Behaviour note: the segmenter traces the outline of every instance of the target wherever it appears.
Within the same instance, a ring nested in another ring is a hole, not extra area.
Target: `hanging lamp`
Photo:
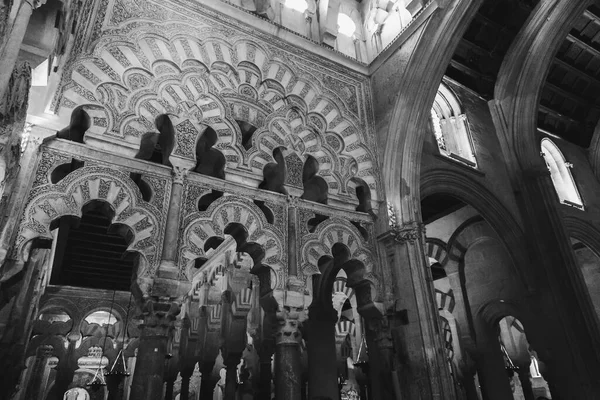
[[[102,366],[102,359],[104,355],[104,351],[108,334],[108,330],[110,325],[110,319],[112,315],[116,291],[114,288],[108,319],[106,326],[106,330],[103,344],[99,358],[98,366],[93,378],[86,386],[96,390],[103,386],[106,386],[106,380],[104,374],[104,369]]]
[[[122,377],[129,376],[130,374],[127,369],[127,366],[125,361],[124,354],[125,335],[127,330],[129,314],[131,305],[132,295],[131,293],[129,300],[123,332],[123,338],[121,347],[113,363],[106,375],[107,376]]]

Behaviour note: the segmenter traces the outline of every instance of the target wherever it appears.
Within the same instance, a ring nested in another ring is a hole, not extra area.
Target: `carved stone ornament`
[[[402,244],[407,243],[407,242],[413,244],[420,238],[422,238],[425,234],[425,226],[421,223],[413,222],[408,224],[401,227],[399,226],[393,226],[392,231],[395,241]]]
[[[300,330],[300,326],[307,317],[305,310],[300,308],[294,308],[284,307],[284,309],[276,314],[279,325],[279,327],[275,335],[275,339],[276,345],[285,344],[300,344],[302,337]]]
[[[139,326],[141,327],[145,336],[168,336],[175,325],[175,321],[180,311],[180,304],[175,302],[165,301],[161,299],[148,299],[143,306],[142,312],[144,316],[143,323]]]
[[[173,166],[172,173],[173,178],[174,182],[175,183],[183,185],[185,180],[188,173],[188,171],[186,168],[175,166]]]

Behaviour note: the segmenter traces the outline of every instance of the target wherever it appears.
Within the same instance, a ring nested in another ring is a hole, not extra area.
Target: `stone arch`
[[[331,218],[318,225],[314,233],[305,236],[303,244],[301,248],[301,266],[300,270],[302,275],[308,277],[320,273],[318,266],[319,259],[324,256],[333,257],[332,250],[334,244],[339,243],[345,246],[349,251],[350,258],[361,262],[364,266],[365,276],[372,273],[374,266],[372,253],[368,250],[369,245],[363,238],[358,229],[347,221],[337,218]]]
[[[426,238],[425,252],[428,257],[436,260],[440,265],[445,266],[448,260],[447,244],[442,241],[443,240],[432,238]]]
[[[310,119],[311,123],[320,123],[319,130],[328,140],[322,144],[340,142],[337,148],[321,158],[337,164],[327,176],[332,190],[343,194],[349,178],[344,170],[354,160],[360,177],[370,186],[374,201],[380,196],[375,155],[371,150],[365,126],[354,109],[356,105],[340,98],[340,92],[329,89],[316,77],[296,68],[287,61],[273,55],[271,51],[247,39],[237,39],[233,43],[218,32],[201,36],[187,25],[169,24],[159,30],[152,26],[136,27],[129,36],[109,35],[96,43],[91,55],[77,59],[64,75],[71,77],[72,83],[64,87],[58,113],[62,115],[79,103],[86,108],[104,108],[93,116],[90,131],[95,135],[108,135],[132,142],[145,131],[154,129],[150,121],[160,112],[210,126],[219,134],[218,148],[225,155],[228,165],[233,168],[245,163],[247,158],[234,117],[240,112],[255,112],[242,104],[252,104],[254,109],[264,114],[261,119],[295,106],[304,113],[321,117]],[[215,103],[199,101],[202,96],[212,97]],[[271,161],[272,149],[264,157],[263,164]],[[319,152],[320,145],[309,145],[311,152]],[[142,45],[152,50],[147,54],[139,50]],[[315,135],[307,126],[305,135]],[[184,144],[179,139],[175,151]],[[193,113],[195,120],[190,119],[186,113]],[[256,172],[263,173],[259,165]]]
[[[133,234],[133,239],[129,246],[128,251],[139,252],[143,260],[139,265],[137,274],[139,277],[152,275],[159,262],[158,252],[162,243],[162,232],[160,228],[163,219],[161,211],[154,206],[143,201],[141,192],[126,173],[114,169],[97,166],[85,166],[73,172],[55,185],[49,184],[37,187],[32,190],[28,203],[24,210],[23,217],[15,247],[18,259],[24,262],[24,250],[27,243],[36,238],[52,239],[51,223],[61,217],[66,216],[82,217],[82,207],[91,201],[98,200],[107,202],[115,212],[112,223],[123,224],[130,228]]]
[[[386,197],[396,210],[396,218],[400,224],[411,223],[418,212],[420,198],[424,197],[419,194],[420,162],[424,138],[427,133],[426,127],[431,115],[430,111],[442,77],[456,47],[483,0],[465,1],[450,1],[444,3],[443,8],[438,8],[431,16],[420,32],[419,37],[428,39],[416,40],[398,51],[397,56],[408,61],[406,68],[393,79],[398,83],[392,90],[398,94],[389,116],[389,123],[383,129],[387,130],[384,147],[383,169]],[[403,131],[407,134],[397,134]]]
[[[282,239],[284,235],[274,226],[268,223],[264,214],[256,204],[249,200],[237,197],[226,195],[214,201],[205,212],[196,212],[186,217],[183,226],[183,242],[180,252],[180,269],[190,280],[192,275],[193,260],[206,255],[205,248],[206,241],[212,237],[223,237],[228,233],[227,228],[231,223],[243,226],[247,234],[246,243],[259,245],[264,254],[260,260],[255,260],[255,268],[257,267],[257,262],[264,266],[268,266],[276,277],[276,282],[272,282],[272,289],[283,284],[282,278],[286,272],[286,246]],[[261,273],[255,269],[255,273]]]
[[[563,222],[570,236],[582,242],[600,256],[600,232],[590,223],[577,217],[569,216],[564,216]]]
[[[541,2],[532,13],[524,27],[514,39],[513,45],[507,54],[499,72],[494,91],[494,101],[490,105],[501,140],[512,153],[509,157],[513,159],[513,168],[519,166],[525,170],[543,170],[544,165],[537,153],[537,112],[541,95],[541,88],[552,65],[552,59],[568,32],[592,1],[557,3]]]
[[[521,282],[529,289],[534,279],[528,280],[527,269],[523,267],[529,264],[529,257],[523,243],[526,243],[523,231],[512,214],[502,203],[499,199],[484,186],[471,179],[451,170],[433,170],[426,173],[421,177],[420,194],[422,199],[436,193],[443,193],[453,196],[475,208],[490,225],[510,251],[510,255]]]

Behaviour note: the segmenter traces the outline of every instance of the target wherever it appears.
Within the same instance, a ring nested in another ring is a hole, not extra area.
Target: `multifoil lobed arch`
[[[301,134],[320,138],[321,146],[307,144],[306,151],[319,152],[321,147],[328,149],[331,155],[318,154],[314,156],[332,164],[332,168],[324,167],[320,173],[328,182],[333,193],[346,195],[349,178],[343,175],[350,171],[369,185],[374,202],[378,197],[377,163],[368,143],[366,123],[357,116],[349,105],[329,89],[311,72],[297,68],[250,39],[226,40],[217,34],[208,35],[200,39],[169,26],[159,31],[156,27],[150,26],[130,31],[130,36],[110,35],[99,40],[90,55],[76,59],[68,73],[73,81],[64,88],[58,115],[68,114],[77,104],[92,108],[92,126],[88,132],[98,135],[110,135],[132,143],[136,142],[143,132],[155,129],[152,122],[158,114],[166,113],[183,123],[188,118],[198,134],[202,134],[202,126],[209,126],[216,131],[218,138],[215,148],[223,153],[230,168],[242,167],[252,163],[241,143],[241,134],[234,121],[245,115],[251,120],[259,121],[257,129],[267,125],[270,116],[294,108],[300,112],[304,128]],[[262,173],[261,165],[272,161],[272,152],[262,153],[252,171]],[[181,151],[192,157],[191,152]],[[190,126],[186,123],[181,129]]]
[[[345,245],[348,249],[350,254],[350,258],[361,262],[364,266],[364,278],[374,277],[373,272],[374,267],[373,260],[373,254],[368,249],[369,245],[355,227],[347,221],[339,218],[333,217],[318,225],[314,233],[307,235],[303,240],[303,244],[301,248],[301,266],[300,270],[304,276],[308,277],[320,273],[318,263],[321,257],[326,256],[333,257],[332,250],[334,244],[339,243]]]
[[[206,256],[205,245],[207,240],[212,237],[225,238],[227,227],[231,224],[239,224],[243,226],[247,234],[245,242],[259,244],[265,253],[259,263],[270,268],[277,277],[277,282],[272,282],[273,288],[282,283],[281,279],[286,272],[286,254],[285,235],[276,227],[268,223],[264,214],[256,204],[249,200],[235,196],[225,195],[212,203],[206,211],[193,213],[186,217],[183,223],[181,247],[179,251],[179,260],[180,270],[191,280],[194,266],[193,260]]]
[[[62,216],[73,216],[81,218],[83,206],[94,200],[101,200],[109,203],[115,213],[112,223],[127,225],[133,233],[133,238],[127,250],[139,252],[145,262],[141,262],[138,271],[138,276],[151,276],[158,265],[159,259],[158,253],[162,242],[162,213],[154,206],[142,200],[142,194],[127,174],[119,170],[98,166],[85,166],[73,172],[56,184],[43,185],[33,189],[24,212],[16,244],[17,257],[22,258],[26,244],[36,238],[52,239],[51,223]]]

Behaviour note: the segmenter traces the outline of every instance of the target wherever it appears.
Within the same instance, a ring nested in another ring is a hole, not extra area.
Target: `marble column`
[[[181,381],[180,400],[188,400],[189,398],[189,392],[191,373],[193,371],[182,371],[181,374]]]
[[[581,274],[579,265],[573,251],[569,236],[563,224],[563,216],[549,172],[544,164],[537,170],[523,172],[521,191],[518,196],[522,209],[524,224],[527,228],[528,248],[535,263],[530,264],[524,273],[531,274],[531,279],[536,285],[536,294],[530,301],[534,321],[527,326],[527,339],[546,365],[547,382],[552,386],[552,397],[560,399],[581,398],[597,398],[600,392],[600,345],[597,339],[600,335],[598,321]]]
[[[214,379],[210,377],[210,373],[208,377],[204,377],[204,372],[203,374],[200,389],[200,400],[213,400],[213,396],[215,387],[219,379]]]
[[[296,311],[285,310],[277,314],[280,325],[275,337],[275,398],[289,400],[301,400],[302,372],[300,354],[300,345],[302,338],[299,328],[302,321],[301,312]]]
[[[395,297],[393,315],[406,314],[406,320],[401,328],[395,329],[399,334],[398,348],[396,356],[398,360],[402,395],[408,398],[417,398],[422,397],[449,400],[454,400],[456,397],[453,383],[446,364],[445,348],[443,341],[432,279],[424,249],[425,240],[422,222],[412,222],[401,226],[391,221],[390,226],[391,230],[377,237],[385,254],[383,259],[392,274],[390,278],[393,282]]]
[[[237,360],[229,358],[231,359],[226,360],[226,378],[224,392],[224,400],[236,400],[237,384],[237,366],[239,363],[239,358]]]
[[[534,394],[533,390],[529,365],[523,365],[519,366],[518,373],[519,380],[520,380],[525,400],[535,400],[536,398]]]
[[[324,397],[333,400],[339,400],[339,391],[337,379],[337,360],[335,336],[335,325],[337,321],[337,313],[333,308],[325,309],[321,305],[317,306],[311,306],[309,309],[309,318],[307,322],[308,348],[308,389],[309,399]]]
[[[260,368],[260,373],[259,380],[257,384],[257,389],[256,394],[257,400],[271,400],[272,367],[272,358],[273,352],[271,348],[263,343],[261,343],[261,347],[259,352]]]
[[[368,370],[367,374],[369,379],[369,399],[391,400],[396,398],[392,383],[392,374],[397,373],[392,370],[392,364],[393,350],[391,334],[385,318],[367,320],[365,326],[365,335],[368,351]]]
[[[166,387],[164,400],[173,400],[173,392],[175,380],[174,379],[170,379],[166,381]]]
[[[487,326],[481,321],[476,322],[477,345],[476,364],[483,397],[487,400],[503,400],[512,398],[512,392],[510,384],[510,379],[505,368],[505,363],[503,354],[498,339],[498,333],[494,327]]]
[[[131,391],[130,400],[161,400],[163,393],[163,383],[165,368],[165,359],[167,354],[169,338],[174,328],[174,323],[180,307],[177,303],[168,303],[149,300],[144,306],[144,322],[140,325],[141,333]]]
[[[184,184],[188,171],[185,167],[173,166],[172,174],[173,178],[171,188],[171,194],[167,216],[162,252],[161,262],[159,270],[159,275],[166,278],[177,279],[179,271],[176,265],[176,261],[178,248],[177,244],[180,232],[179,227],[182,197]]]
[[[24,399],[37,399],[43,397],[43,392],[42,383],[46,366],[49,358],[53,355],[54,349],[51,345],[42,345],[37,349],[36,356],[32,369],[31,378],[27,384]]]
[[[18,11],[11,30],[8,34],[6,41],[1,49],[0,58],[0,99],[4,99],[10,80],[12,72],[18,57],[19,51],[29,24],[30,18],[34,9],[46,3],[46,0],[23,0]]]

